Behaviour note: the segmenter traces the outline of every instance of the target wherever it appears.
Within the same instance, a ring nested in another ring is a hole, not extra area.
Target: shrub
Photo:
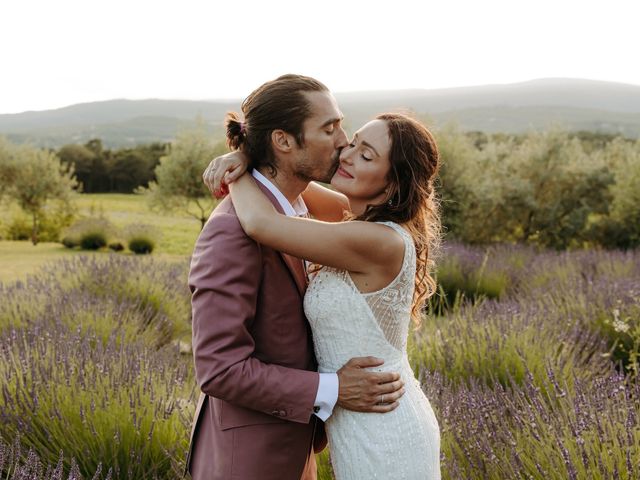
[[[63,229],[68,225],[73,217],[70,212],[63,213],[56,210],[50,209],[51,211],[41,217],[38,226],[38,239],[42,242],[57,242]],[[33,227],[32,222],[26,215],[18,214],[13,217],[6,227],[6,237],[11,240],[17,240],[22,241],[27,240],[31,240]]]
[[[498,245],[487,248],[482,248],[464,245],[454,242],[449,242],[444,246],[441,257],[437,261],[436,279],[439,289],[439,294],[433,297],[430,303],[433,312],[440,314],[465,300],[475,302],[484,298],[497,299],[504,298],[509,292],[517,290],[523,279],[524,274],[536,258],[536,253],[532,248],[520,246]]]
[[[79,246],[79,242],[77,238],[67,236],[62,239],[61,243],[67,248],[72,249]]]
[[[124,250],[124,245],[119,241],[113,241],[109,243],[108,248],[113,251],[118,252]]]
[[[612,371],[601,377],[589,380],[576,380],[573,389],[557,379],[557,372],[548,367],[544,381],[549,387],[545,389],[538,388],[538,382],[527,372],[521,385],[510,382],[507,389],[498,384],[487,386],[482,382],[454,385],[439,373],[421,372],[422,386],[435,411],[441,429],[441,451],[443,478],[472,480],[477,479],[509,479],[540,478],[556,480],[587,479],[637,478],[640,473],[640,404],[637,400],[640,395],[640,381],[627,378]]]
[[[158,229],[149,225],[139,224],[141,225],[130,225],[125,229],[125,233],[128,243],[128,249],[137,254],[149,254],[154,250],[156,243],[155,239],[159,237],[160,233]]]
[[[616,365],[636,374],[640,369],[640,251],[617,252],[597,251],[587,251],[556,253],[547,252],[539,257],[529,270],[529,281],[512,294],[512,298],[523,297],[528,302],[535,302],[543,309],[555,311],[551,318],[580,325],[587,335],[595,333],[606,341],[608,353],[603,353],[611,358]]]
[[[128,247],[131,251],[137,254],[148,254],[152,252],[155,246],[155,242],[148,238],[144,238],[140,237],[138,238],[134,238],[129,240]]]
[[[69,463],[68,476],[65,473],[64,463],[67,463],[63,455],[60,456],[56,465],[52,469],[52,464],[44,463],[33,449],[24,454],[20,444],[20,437],[16,437],[13,444],[5,443],[0,437],[0,478],[8,480],[23,480],[27,479],[32,480],[82,480],[85,478],[80,473],[76,461],[72,458]],[[104,478],[102,475],[102,466],[99,465],[97,471],[91,477],[92,480],[100,480]],[[112,471],[107,472],[107,480],[111,479]]]
[[[114,478],[131,478],[148,479],[177,477],[188,445],[189,426],[193,412],[191,394],[193,378],[185,363],[181,362],[176,348],[154,351],[140,344],[128,344],[113,337],[104,345],[91,333],[71,333],[65,328],[49,326],[45,333],[38,328],[14,333],[2,339],[3,348],[0,354],[0,380],[6,406],[0,414],[0,438],[14,438],[20,433],[23,448],[33,448],[46,463],[56,463],[61,451],[76,459],[78,471],[83,475],[93,475],[101,462],[113,469]]]
[[[30,223],[26,217],[22,216],[16,216],[9,224],[7,227],[7,235],[10,240],[16,240],[20,241],[29,240],[31,237],[32,227]]]
[[[151,346],[160,347],[176,340],[186,340],[190,338],[190,297],[186,282],[186,265],[154,261],[150,258],[139,258],[108,255],[98,257],[79,255],[51,264],[25,282],[20,282],[6,287],[0,284],[0,332],[36,324],[44,325],[62,323],[73,329],[79,328],[84,331],[91,327],[102,338],[108,338],[113,331],[129,339],[142,338]]]
[[[95,218],[81,218],[64,231],[64,242],[70,245],[79,245],[82,249],[95,250],[106,246],[110,238],[116,233],[116,229],[110,221],[105,218],[99,217]]]
[[[597,334],[586,332],[580,324],[567,325],[563,318],[551,309],[532,304],[521,305],[512,301],[485,301],[474,306],[464,305],[460,309],[442,317],[432,316],[425,318],[420,329],[411,340],[409,354],[415,372],[421,366],[433,371],[437,371],[455,383],[482,382],[490,386],[497,382],[505,386],[511,381],[520,384],[524,381],[526,372],[530,370],[537,386],[544,388],[545,368],[550,364],[563,380],[572,383],[574,377],[591,378],[612,367],[608,359],[600,355],[608,351],[607,345]]]
[[[444,249],[443,268],[451,273],[458,303],[440,316],[428,316],[409,342],[409,357],[435,412],[441,428],[443,479],[551,478],[637,478],[640,459],[638,352],[640,344],[640,252],[583,251],[573,252],[536,252],[530,248],[496,246],[488,250],[451,244]],[[0,478],[13,478],[11,471],[32,472],[17,478],[38,478],[43,468],[59,462],[61,472],[92,477],[101,462],[114,478],[176,478],[182,466],[194,402],[192,362],[179,354],[178,341],[185,342],[190,335],[190,296],[186,284],[187,262],[172,264],[151,258],[109,254],[68,256],[22,282],[0,287],[0,384],[5,408],[0,409],[0,465],[5,464],[1,442],[13,442],[19,431],[22,450],[34,449],[31,455],[0,469]],[[319,479],[332,478],[327,452],[318,457]]]
[[[105,235],[101,232],[86,232],[81,235],[79,241],[80,247],[84,250],[97,250],[107,245],[107,239]]]

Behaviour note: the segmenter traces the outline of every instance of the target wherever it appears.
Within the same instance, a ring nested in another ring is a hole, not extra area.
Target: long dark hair
[[[415,323],[419,325],[423,303],[436,291],[436,283],[431,274],[435,263],[434,258],[440,246],[441,238],[441,227],[438,202],[435,193],[434,182],[440,166],[439,151],[434,138],[427,128],[416,120],[403,114],[385,113],[375,117],[386,122],[391,142],[389,158],[391,166],[388,175],[389,188],[384,202],[376,205],[368,205],[364,212],[352,220],[367,221],[392,221],[406,227],[410,232],[415,243],[417,260],[414,299],[412,307],[412,317]]]
[[[313,78],[300,75],[286,74],[264,84],[252,92],[243,102],[241,107],[244,118],[244,122],[236,112],[228,112],[225,119],[227,144],[233,151],[242,148],[250,159],[250,168],[267,167],[270,174],[275,176],[277,172],[277,164],[271,145],[271,134],[275,129],[280,129],[294,136],[299,147],[304,145],[303,123],[311,114],[311,105],[303,92],[328,91],[326,86]]]

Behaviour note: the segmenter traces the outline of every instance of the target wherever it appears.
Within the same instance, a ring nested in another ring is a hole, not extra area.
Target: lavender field
[[[593,251],[539,252],[526,247],[500,246],[480,248],[448,244],[439,261],[438,281],[442,290],[410,342],[410,359],[436,414],[442,433],[442,471],[444,479],[640,479],[640,252]],[[186,283],[187,265],[113,254],[96,257],[73,256],[53,264],[22,282],[0,285],[0,383],[2,408],[0,414],[0,479],[164,479],[181,478],[197,391],[190,352],[190,299]],[[320,479],[331,479],[327,454],[320,456]]]

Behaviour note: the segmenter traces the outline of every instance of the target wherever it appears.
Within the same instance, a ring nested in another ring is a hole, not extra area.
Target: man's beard
[[[339,160],[340,150],[337,150],[332,157],[332,163],[327,171],[318,171],[317,167],[314,168],[314,165],[310,165],[308,158],[306,155],[298,164],[294,172],[294,174],[297,178],[306,182],[316,181],[324,183],[329,183],[339,166]]]

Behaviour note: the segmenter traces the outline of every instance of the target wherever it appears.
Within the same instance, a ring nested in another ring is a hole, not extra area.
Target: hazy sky
[[[207,0],[154,1],[130,0],[9,0],[0,2],[0,114],[55,108],[75,103],[116,98],[171,98],[192,99],[243,98],[256,86],[283,73],[295,72],[315,76],[335,91],[417,88],[440,88],[497,83],[510,83],[545,77],[567,77],[614,81],[640,85],[640,35],[638,28],[640,0],[472,0],[411,1],[407,0]]]

